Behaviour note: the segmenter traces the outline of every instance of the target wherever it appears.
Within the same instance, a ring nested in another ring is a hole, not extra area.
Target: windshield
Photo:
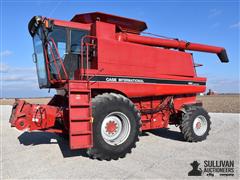
[[[44,87],[48,85],[47,75],[45,63],[44,56],[43,46],[42,39],[42,29],[43,28],[39,27],[33,38],[34,50],[36,61],[37,62],[36,64],[38,77],[39,87]]]

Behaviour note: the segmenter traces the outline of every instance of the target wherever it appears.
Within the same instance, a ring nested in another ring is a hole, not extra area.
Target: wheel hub
[[[101,126],[101,134],[106,143],[110,144],[111,145],[118,145],[123,143],[128,137],[130,133],[130,122],[127,116],[124,114],[120,112],[112,112],[104,118],[104,119]]]
[[[109,121],[106,125],[105,127],[107,132],[107,133],[112,134],[116,133],[117,129],[117,123],[114,121]]]
[[[201,123],[199,122],[196,123],[196,128],[199,129],[201,128]]]
[[[194,133],[198,136],[202,136],[207,130],[208,125],[207,122],[206,118],[204,116],[200,115],[196,117],[193,122],[193,129]]]

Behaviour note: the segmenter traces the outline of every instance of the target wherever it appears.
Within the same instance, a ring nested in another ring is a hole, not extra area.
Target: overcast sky
[[[197,71],[199,75],[208,77],[207,87],[219,92],[239,92],[239,32],[240,28],[239,7],[239,1],[233,1],[182,1],[135,1],[129,2],[125,0],[121,2],[113,1],[43,1],[1,1],[1,49],[0,54],[1,60],[0,64],[1,80],[1,97],[31,97],[50,96],[54,93],[53,89],[50,94],[45,90],[39,90],[35,68],[35,64],[32,61],[32,52],[33,54],[32,40],[28,32],[27,26],[30,19],[36,15],[41,15],[58,19],[69,20],[74,16],[74,14],[87,12],[100,11],[142,20],[148,23],[148,32],[174,37],[193,42],[203,43],[226,47],[230,61],[228,64],[221,64],[216,55],[204,53],[194,53],[194,58],[196,63],[204,64],[203,68],[198,66]]]

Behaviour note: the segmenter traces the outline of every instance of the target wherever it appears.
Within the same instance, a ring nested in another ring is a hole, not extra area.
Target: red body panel
[[[188,53],[184,52],[166,49],[139,44],[121,41],[116,37],[115,30],[115,25],[102,22],[96,22],[93,26],[92,35],[97,36],[97,62],[99,71],[93,71],[89,70],[88,73],[93,75],[114,77],[115,76],[119,76],[135,78],[150,78],[170,80],[189,81],[197,81],[205,83],[207,78],[201,78],[196,76],[192,55]],[[126,83],[113,82],[98,82],[92,85],[92,88],[107,89],[113,89],[121,92],[129,97],[136,97],[157,96],[169,94],[183,94],[204,92],[206,88],[205,85],[182,85],[170,84]]]
[[[194,77],[195,75],[194,67],[191,54],[186,53],[177,51],[173,51],[154,47],[147,46],[125,42],[118,41],[114,39],[110,40],[102,39],[98,39],[98,56],[99,68],[105,69],[103,70],[110,75],[117,75],[141,77],[159,78],[163,75],[183,76],[190,77]]]
[[[87,30],[90,30],[91,24],[87,24],[79,23],[68,21],[61,20],[51,19],[52,20],[53,20],[55,25],[60,26],[62,26],[72,28]]]
[[[117,27],[123,31],[138,33],[139,33],[144,30],[147,29],[147,26],[145,22],[137,20],[124,17],[117,16],[109,14],[98,12],[93,12],[95,13],[91,13],[79,14],[75,15],[71,20],[71,21],[81,23],[95,23],[96,21],[107,22],[107,23],[116,25]]]
[[[120,83],[102,82],[98,82],[91,85],[92,89],[103,89],[116,90],[123,93],[124,94],[128,97],[130,98],[135,97],[141,97],[154,96],[169,95],[176,94],[174,95],[185,94],[200,93],[205,91],[206,90],[206,86],[201,86],[181,85],[173,85],[161,84],[163,85],[155,84],[149,84],[135,83],[134,85],[131,83]]]

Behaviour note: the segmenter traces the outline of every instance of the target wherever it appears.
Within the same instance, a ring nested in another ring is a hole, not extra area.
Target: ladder
[[[70,142],[69,144],[71,149],[89,148],[92,147],[93,142],[92,135],[92,120],[91,99],[91,91],[89,85],[89,81],[79,80],[70,80],[69,83],[69,89],[68,93],[69,97],[69,138]]]

